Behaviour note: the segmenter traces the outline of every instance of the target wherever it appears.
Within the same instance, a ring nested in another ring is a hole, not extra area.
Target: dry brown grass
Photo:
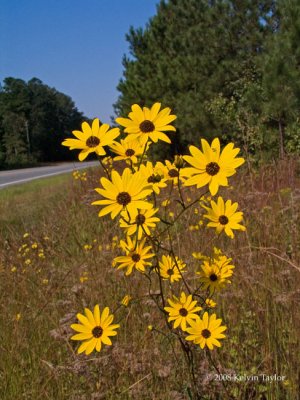
[[[87,182],[74,181],[71,177],[61,177],[0,192],[0,260],[1,264],[0,283],[1,308],[0,317],[0,391],[2,400],[41,399],[73,400],[122,399],[150,399],[173,400],[188,399],[187,376],[184,361],[179,349],[175,346],[176,358],[173,352],[170,339],[146,328],[149,324],[163,330],[163,322],[148,294],[143,276],[137,273],[125,278],[122,272],[117,272],[110,266],[119,249],[112,247],[113,237],[120,234],[117,223],[107,219],[97,219],[97,209],[89,204],[95,196],[93,189],[98,184],[99,172],[91,171]],[[278,400],[296,400],[299,390],[299,358],[300,238],[300,203],[299,166],[291,160],[276,166],[265,167],[258,172],[246,172],[233,180],[233,190],[223,196],[237,200],[245,214],[247,233],[238,232],[235,240],[223,238],[217,244],[229,256],[233,257],[236,268],[232,283],[217,298],[218,306],[216,310],[228,327],[228,336],[221,349],[212,352],[213,361],[222,374],[253,375],[285,375],[285,382],[225,382],[226,390],[221,383],[213,379],[216,373],[206,352],[198,351],[196,362],[197,377],[204,399],[226,399],[230,393],[231,398],[245,400],[259,399]],[[71,333],[69,325],[75,321],[75,314],[97,303],[115,310],[125,293],[134,297],[131,307],[118,309],[117,315],[121,328],[112,348],[105,348],[100,354],[76,356],[76,344],[69,340]],[[175,225],[174,240],[179,254],[191,268],[198,268],[191,251],[203,251],[207,241],[201,231],[187,231],[187,224],[195,224],[199,218],[191,209],[184,221]],[[19,249],[24,243],[31,246],[36,241],[38,249],[31,249],[23,258]],[[45,259],[38,257],[40,247],[44,249]],[[92,249],[84,250],[85,244],[90,244]],[[26,258],[31,260],[30,265],[25,265]],[[27,238],[22,238],[25,232],[31,235]]]

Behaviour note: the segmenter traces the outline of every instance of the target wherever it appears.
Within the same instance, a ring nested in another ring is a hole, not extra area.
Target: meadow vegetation
[[[112,267],[112,259],[120,254],[118,243],[121,233],[117,222],[97,218],[97,209],[90,204],[98,198],[94,188],[100,185],[101,167],[88,171],[86,179],[65,175],[5,189],[0,192],[0,354],[0,391],[2,400],[31,399],[87,400],[92,399],[149,399],[174,400],[189,399],[189,392],[184,383],[188,378],[183,358],[166,335],[160,334],[164,324],[146,288],[143,275],[136,273],[125,279],[123,271],[115,271]],[[220,235],[216,244],[234,258],[236,268],[230,284],[215,298],[219,315],[228,328],[221,348],[211,352],[198,349],[195,362],[197,379],[201,388],[203,399],[242,399],[295,400],[299,392],[299,326],[300,238],[299,234],[300,206],[299,163],[293,160],[286,160],[253,171],[244,165],[238,175],[232,179],[231,193],[243,211],[247,231],[239,234],[235,240]],[[122,328],[114,340],[113,345],[89,356],[76,354],[77,343],[69,340],[73,333],[70,326],[76,319],[76,313],[86,307],[92,308],[97,303],[103,306],[109,304]],[[176,224],[176,240],[181,242],[181,257],[188,264],[196,261],[191,254],[202,250],[206,245],[196,206],[188,210],[185,222]],[[260,376],[259,382],[245,381],[222,381],[215,379],[218,373],[233,376]],[[284,376],[285,380],[269,382],[262,379],[262,374]],[[127,308],[119,305],[125,294],[133,297]],[[177,205],[171,203],[168,213],[172,213]]]

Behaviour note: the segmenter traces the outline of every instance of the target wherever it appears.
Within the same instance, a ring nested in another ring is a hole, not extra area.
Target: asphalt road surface
[[[7,187],[11,185],[19,184],[28,182],[32,180],[37,179],[48,177],[78,170],[99,165],[98,161],[91,161],[89,162],[72,162],[60,163],[55,165],[39,167],[22,169],[5,171],[0,171],[0,189]]]

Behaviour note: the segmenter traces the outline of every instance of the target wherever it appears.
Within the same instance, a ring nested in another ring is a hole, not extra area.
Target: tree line
[[[114,106],[117,116],[126,116],[134,103],[149,106],[158,101],[171,108],[178,117],[171,150],[173,154],[184,152],[189,143],[199,144],[199,137],[210,139],[218,135],[224,143],[233,139],[251,159],[282,157],[287,153],[300,153],[300,2],[295,0],[162,0],[158,3],[156,15],[151,18],[144,29],[131,27],[126,37],[129,44],[129,54],[123,57],[124,73],[117,87],[120,94]],[[41,161],[67,160],[74,156],[61,145],[62,140],[71,134],[72,130],[79,129],[85,117],[77,108],[70,97],[44,84],[37,77],[27,81],[10,77],[5,79],[0,90],[0,168],[9,168]],[[165,147],[157,154],[164,158]]]
[[[79,112],[71,98],[55,89],[43,84],[41,80],[34,78],[26,82],[23,80],[9,77],[4,79],[3,85],[0,89],[0,168],[11,168],[33,164],[40,162],[58,161],[70,159],[75,156],[69,153],[61,144],[64,138],[70,135],[73,129],[80,129],[81,123],[85,118],[81,112]]]
[[[183,150],[188,143],[198,143],[200,137],[210,138],[218,136],[224,141],[235,140],[250,157],[263,156],[264,159],[277,156],[283,157],[287,153],[300,152],[300,131],[299,127],[300,105],[300,1],[294,0],[161,0],[157,7],[156,15],[150,19],[145,29],[131,27],[127,37],[131,53],[123,58],[124,74],[118,85],[120,95],[114,107],[118,115],[126,116],[132,103],[149,106],[156,101],[161,101],[164,106],[170,106],[178,116],[176,142],[173,149],[174,154]]]

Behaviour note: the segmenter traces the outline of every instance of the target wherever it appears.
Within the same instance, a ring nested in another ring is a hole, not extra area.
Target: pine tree
[[[131,28],[127,38],[130,45],[130,56],[123,59],[124,77],[120,82],[118,88],[121,94],[115,106],[116,112],[123,115],[128,113],[130,105],[134,103],[149,105],[155,101],[161,101],[172,108],[179,117],[177,125],[178,131],[176,136],[181,141],[198,142],[199,135],[209,137],[216,135],[229,134],[230,126],[224,124],[225,120],[217,121],[213,118],[209,105],[221,96],[226,101],[239,101],[239,97],[235,98],[236,86],[251,74],[259,79],[259,68],[257,60],[262,51],[265,38],[272,31],[270,21],[273,14],[273,1],[243,0],[226,1],[182,0],[170,0],[159,4],[156,15],[150,20],[145,30]]]
[[[263,112],[265,116],[267,124],[277,130],[278,134],[278,141],[279,155],[282,159],[285,153],[285,148],[287,144],[287,139],[293,140],[291,133],[296,123],[299,127],[300,105],[300,50],[299,46],[300,40],[300,4],[297,0],[279,1],[277,12],[279,24],[277,29],[274,34],[270,39],[263,58],[263,79],[262,83],[264,100],[263,105]],[[300,138],[300,133],[298,127],[298,141]],[[289,131],[291,137],[288,139]]]

